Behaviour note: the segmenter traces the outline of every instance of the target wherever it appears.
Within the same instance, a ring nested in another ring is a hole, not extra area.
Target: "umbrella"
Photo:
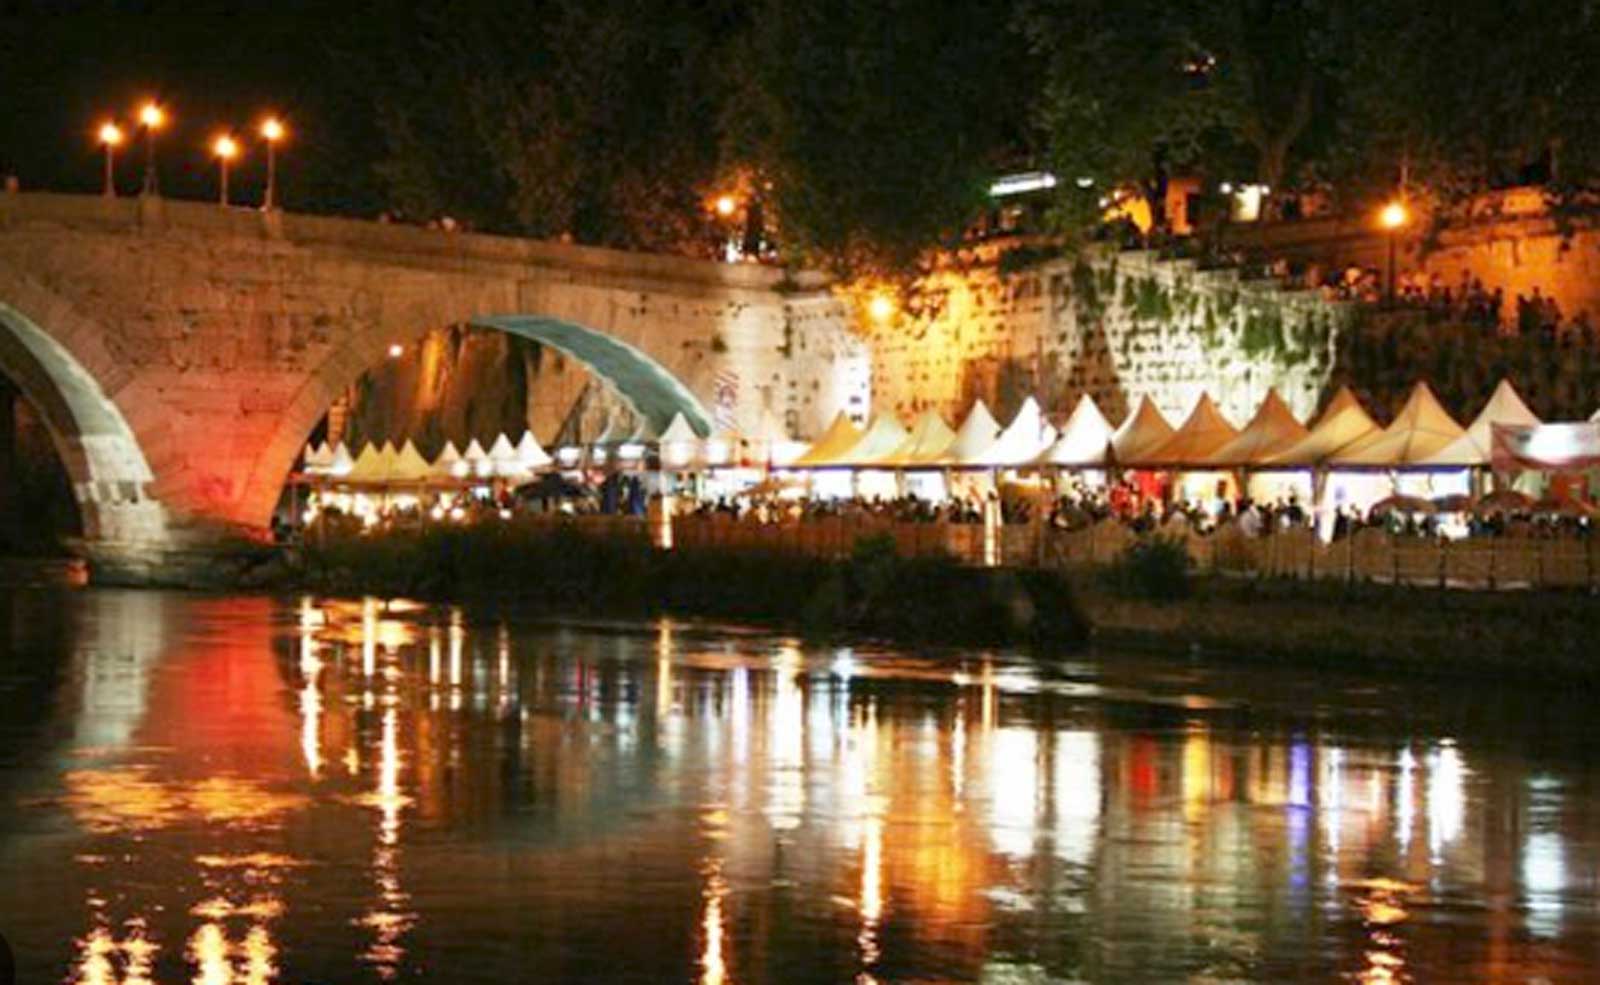
[[[1486,516],[1498,513],[1527,512],[1533,505],[1534,501],[1523,493],[1505,488],[1479,498],[1472,508],[1474,513],[1479,516]]]
[[[1379,501],[1372,506],[1369,512],[1371,516],[1379,516],[1392,512],[1433,514],[1437,508],[1433,502],[1418,497],[1405,495],[1394,495]]]

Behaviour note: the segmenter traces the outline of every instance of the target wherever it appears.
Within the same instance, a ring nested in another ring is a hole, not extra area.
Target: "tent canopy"
[[[946,452],[956,437],[956,433],[935,410],[928,409],[917,419],[904,442],[879,463],[885,466],[900,468],[912,468],[929,465],[938,461]]]
[[[1283,468],[1306,468],[1319,465],[1341,450],[1368,436],[1380,433],[1380,428],[1362,406],[1352,390],[1346,386],[1340,388],[1309,433],[1303,438],[1281,451],[1264,455],[1261,464]]]
[[[1135,465],[1148,457],[1148,453],[1154,450],[1171,438],[1175,431],[1148,396],[1144,396],[1129,416],[1112,435],[1112,449],[1117,463],[1125,465]]]
[[[466,474],[468,469],[465,465],[458,469],[458,464],[462,463],[462,455],[452,441],[447,441],[439,455],[432,464],[432,473],[437,476],[446,477],[459,477]]]
[[[537,440],[532,431],[528,430],[524,432],[515,449],[519,461],[525,469],[530,470],[540,469],[552,465],[553,459]]]
[[[1269,390],[1252,419],[1238,435],[1211,454],[1206,460],[1207,464],[1223,467],[1236,467],[1260,464],[1268,460],[1273,455],[1286,450],[1307,436],[1310,432],[1295,416],[1274,388]]]
[[[427,478],[431,471],[430,465],[421,454],[412,440],[407,439],[391,463],[388,480],[400,482],[419,482]]]
[[[1183,467],[1201,464],[1225,445],[1238,436],[1238,430],[1223,417],[1208,393],[1202,393],[1190,415],[1175,433],[1146,453],[1143,463],[1154,465]],[[1141,464],[1141,460],[1135,460],[1133,464]]]
[[[1542,422],[1527,406],[1508,380],[1502,379],[1487,403],[1467,429],[1466,433],[1427,459],[1427,464],[1467,467],[1489,465],[1492,457],[1494,425],[1522,427],[1538,427]]]
[[[1356,440],[1330,457],[1332,466],[1346,468],[1386,468],[1427,465],[1430,458],[1464,435],[1464,429],[1443,409],[1427,384],[1419,381],[1392,423],[1382,431]]]
[[[1037,458],[1037,464],[1070,467],[1103,466],[1108,460],[1114,431],[1092,398],[1086,393],[1079,398],[1058,439]]]
[[[893,454],[908,438],[908,432],[892,414],[880,413],[873,417],[859,439],[840,458],[840,463],[855,466],[872,465]]]
[[[961,466],[981,464],[982,456],[998,439],[1001,429],[984,402],[980,398],[975,403],[958,429],[954,439],[944,452],[941,464],[952,466]]]
[[[852,422],[847,414],[841,410],[825,432],[802,454],[792,463],[792,467],[803,468],[826,466],[840,464],[841,457],[859,442],[863,432]]]
[[[1030,463],[1055,442],[1057,433],[1044,417],[1042,410],[1034,398],[1030,395],[1020,407],[1012,422],[979,457],[979,464],[995,467],[1017,466]]]

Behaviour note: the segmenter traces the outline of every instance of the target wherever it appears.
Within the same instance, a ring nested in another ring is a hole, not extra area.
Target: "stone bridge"
[[[844,308],[815,276],[789,281],[781,271],[373,222],[243,210],[149,198],[123,199],[0,193],[0,369],[42,414],[75,488],[89,553],[103,576],[160,580],[167,568],[242,540],[261,540],[296,456],[334,399],[397,344],[405,345],[431,329],[469,322],[526,335],[581,359],[658,428],[680,410],[702,431],[719,423],[748,426],[769,410],[801,435],[816,433],[839,408],[868,409],[871,367]]]

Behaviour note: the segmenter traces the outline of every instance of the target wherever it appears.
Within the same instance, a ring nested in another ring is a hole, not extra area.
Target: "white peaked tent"
[[[546,468],[552,464],[553,459],[538,441],[530,429],[524,433],[515,448],[518,461],[525,471],[530,472]]]
[[[492,464],[488,455],[477,439],[473,438],[461,455],[461,460],[466,466],[466,474],[475,477],[486,477],[492,473]]]
[[[714,467],[737,467],[740,463],[740,454],[744,441],[743,436],[735,430],[723,427],[716,430],[699,445],[699,453],[698,464]]]
[[[522,465],[515,447],[505,433],[500,433],[488,450],[488,457],[493,475],[504,477],[521,477],[526,475],[527,471]]]
[[[1022,404],[1010,425],[1005,428],[993,444],[982,455],[983,463],[995,467],[1013,467],[1030,464],[1056,441],[1058,434],[1046,419],[1037,401],[1030,395]]]
[[[647,420],[641,419],[631,434],[620,442],[616,449],[617,458],[621,461],[632,464],[637,464],[643,460],[649,447],[658,443],[660,437]]]
[[[432,472],[434,476],[444,478],[464,478],[470,473],[470,466],[463,461],[462,454],[452,441],[447,441],[432,466]]]
[[[781,467],[790,462],[805,450],[806,445],[791,438],[783,422],[773,410],[764,407],[753,430],[746,436],[751,445],[752,457],[772,466]]]
[[[1369,435],[1350,444],[1332,456],[1329,463],[1336,468],[1390,468],[1423,465],[1433,456],[1464,435],[1464,430],[1441,406],[1426,383],[1418,382],[1392,423],[1381,432]]]
[[[1274,455],[1287,450],[1306,437],[1310,432],[1294,415],[1275,389],[1270,389],[1252,419],[1236,437],[1219,448],[1206,459],[1207,464],[1219,467],[1247,467],[1265,463]]]
[[[1001,433],[1001,429],[984,402],[980,399],[974,403],[966,418],[956,431],[955,436],[945,451],[940,464],[952,466],[963,466],[981,464],[984,454],[995,444]]]
[[[429,464],[416,447],[412,440],[408,438],[390,465],[389,481],[413,483],[427,479],[431,470]]]
[[[303,465],[304,471],[309,474],[327,474],[333,462],[334,451],[324,442],[320,444],[308,444],[304,452]]]
[[[892,414],[880,413],[873,417],[855,444],[840,456],[840,463],[852,466],[871,466],[895,452],[909,437],[908,432]]]
[[[1598,410],[1589,418],[1589,422],[1600,423],[1600,409],[1596,409]]]
[[[908,468],[927,467],[940,460],[955,439],[957,435],[936,411],[928,408],[914,423],[905,441],[891,453],[878,462],[881,466],[893,468]]]
[[[1239,432],[1220,412],[1208,393],[1202,393],[1183,425],[1167,439],[1145,453],[1145,457],[1132,461],[1136,466],[1141,463],[1182,468],[1200,465],[1237,436]]]
[[[1079,399],[1056,441],[1037,457],[1034,464],[1063,467],[1100,467],[1106,464],[1110,454],[1110,445],[1114,431],[1092,398],[1086,392]]]
[[[840,464],[840,457],[858,443],[863,433],[844,412],[840,411],[828,428],[808,449],[791,463],[792,467],[801,468],[823,467]]]
[[[369,442],[364,446],[356,457],[347,476],[352,482],[377,482],[386,481],[388,474],[388,464],[385,456],[379,447]]]
[[[1262,466],[1283,469],[1309,468],[1321,464],[1340,451],[1356,442],[1382,431],[1362,406],[1352,390],[1347,386],[1340,389],[1307,435],[1284,450],[1263,456]]]
[[[662,464],[666,469],[683,469],[688,467],[694,462],[700,443],[700,438],[683,414],[679,412],[674,415],[667,428],[660,437]]]
[[[354,461],[348,447],[341,441],[334,449],[327,470],[327,474],[337,477],[346,477],[353,471]]]
[[[1170,438],[1174,432],[1170,424],[1156,407],[1149,397],[1141,398],[1135,409],[1112,435],[1112,447],[1114,458],[1120,465],[1133,466],[1148,458],[1148,453],[1154,450]]]
[[[1525,427],[1535,427],[1543,423],[1527,406],[1508,380],[1503,379],[1497,386],[1490,399],[1466,430],[1465,434],[1426,459],[1426,464],[1463,467],[1488,466],[1491,460],[1494,425]]]

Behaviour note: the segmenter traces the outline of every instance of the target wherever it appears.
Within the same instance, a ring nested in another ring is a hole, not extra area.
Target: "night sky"
[[[206,148],[226,128],[247,139],[233,178],[235,200],[259,201],[266,161],[255,135],[259,120],[270,111],[283,114],[292,131],[279,156],[284,201],[292,207],[361,212],[380,208],[371,165],[379,144],[370,108],[360,99],[347,56],[362,35],[362,17],[338,13],[358,9],[358,5],[284,0],[255,3],[193,2],[56,2],[0,3],[0,75],[4,80],[4,112],[0,114],[0,173],[15,174],[25,188],[94,193],[101,185],[101,155],[93,134],[103,120],[114,118],[132,135],[135,108],[154,94],[170,108],[171,122],[158,138],[163,193],[177,197],[201,198],[216,194],[215,163]],[[118,168],[119,187],[126,193],[136,192],[142,175],[143,147],[125,146]]]

